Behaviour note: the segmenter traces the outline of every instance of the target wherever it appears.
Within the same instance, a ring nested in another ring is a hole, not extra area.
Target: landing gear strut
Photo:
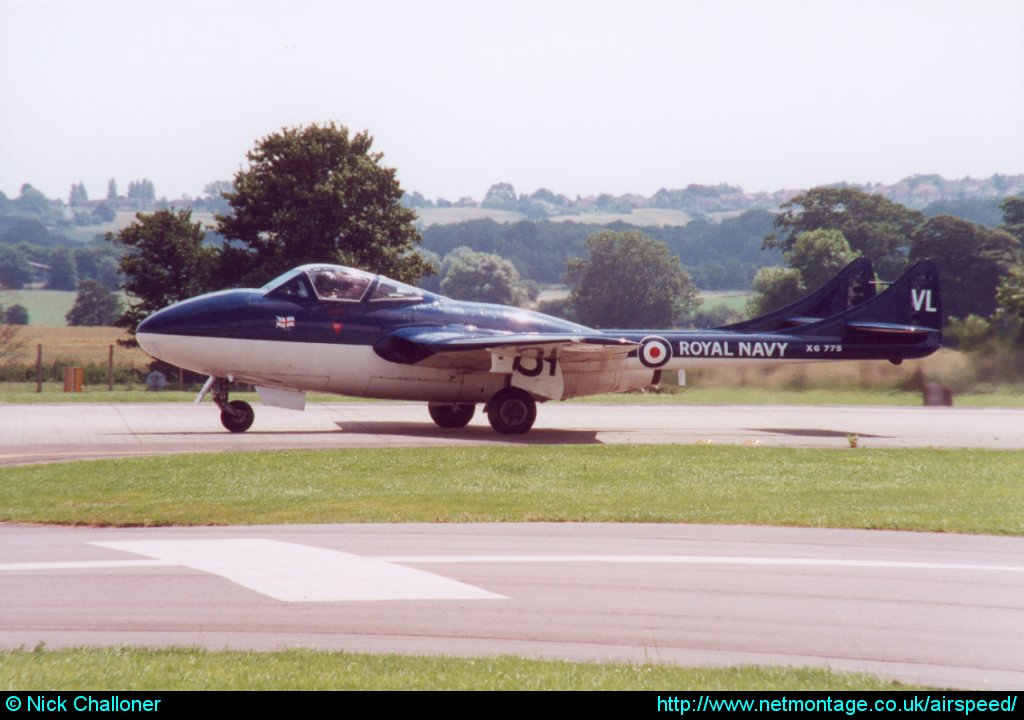
[[[475,404],[452,404],[434,405],[432,404],[428,406],[428,411],[432,419],[439,427],[446,428],[461,428],[466,426],[475,414]]]
[[[487,404],[486,410],[490,424],[495,431],[501,434],[523,434],[530,430],[536,418],[536,404],[530,394],[521,389],[513,387],[508,387],[495,394]]]
[[[213,400],[221,411],[221,421],[223,426],[232,433],[243,433],[252,426],[255,414],[251,405],[243,401],[229,401],[229,380],[222,378],[217,378],[214,383],[213,390]]]

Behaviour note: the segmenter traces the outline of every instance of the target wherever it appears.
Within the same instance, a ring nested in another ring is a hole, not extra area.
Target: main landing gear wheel
[[[255,413],[251,405],[246,402],[237,400],[229,402],[222,408],[221,415],[221,422],[226,429],[233,433],[243,433],[253,425]]]
[[[466,426],[474,416],[475,412],[475,404],[446,404],[444,405],[428,405],[428,411],[433,421],[441,428],[461,428]]]
[[[536,403],[528,393],[518,388],[509,387],[500,391],[493,396],[487,406],[488,419],[493,429],[500,434],[523,434],[530,430],[536,419]]]

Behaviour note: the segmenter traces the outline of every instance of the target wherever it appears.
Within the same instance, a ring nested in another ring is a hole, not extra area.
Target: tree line
[[[815,188],[783,204],[773,223],[776,231],[765,237],[764,246],[782,250],[787,266],[772,266],[759,271],[754,281],[755,294],[750,310],[754,314],[780,307],[811,291],[856,257],[869,257],[882,280],[894,280],[913,263],[926,258],[935,261],[941,282],[944,312],[951,324],[952,342],[965,340],[964,324],[988,338],[1001,337],[1017,344],[1022,341],[1021,317],[1024,312],[1024,264],[1024,195],[1002,200],[1003,223],[995,230],[948,214],[928,217],[883,197],[848,188]]]
[[[781,253],[762,250],[762,239],[772,228],[773,214],[764,210],[748,210],[737,217],[715,222],[696,220],[684,226],[640,227],[621,222],[604,225],[570,221],[523,221],[511,223],[499,223],[489,219],[483,219],[454,224],[429,226],[422,233],[422,248],[441,258],[460,247],[500,256],[512,262],[522,277],[540,284],[562,283],[567,261],[585,254],[587,238],[600,231],[638,231],[665,244],[687,267],[697,285],[704,289],[748,289],[758,269],[781,259]]]
[[[423,285],[458,298],[524,305],[536,297],[535,277],[570,285],[569,301],[541,308],[598,327],[671,327],[695,321],[697,283],[680,258],[688,244],[717,246],[724,262],[741,262],[748,257],[785,262],[761,268],[753,278],[756,293],[749,311],[761,313],[805,295],[860,254],[871,259],[882,280],[893,280],[918,258],[931,257],[939,267],[946,313],[955,318],[1019,318],[1014,285],[1021,259],[1021,197],[1004,200],[1005,224],[994,230],[948,215],[930,217],[880,196],[849,187],[816,187],[785,202],[776,215],[754,210],[716,225],[693,223],[691,227],[638,230],[624,225],[602,228],[574,223],[499,223],[484,221],[428,228],[421,239],[392,169],[382,167],[366,133],[351,136],[343,126],[295,128],[264,138],[248,156],[250,166],[236,175],[232,191],[223,194],[233,212],[217,216],[214,230],[226,240],[221,247],[206,245],[201,224],[191,222],[188,211],[163,211],[146,216],[111,239],[128,249],[120,264],[129,294],[137,299],[120,322],[127,328],[168,303],[211,289],[239,284],[257,286],[292,266],[316,261],[351,265]]]
[[[1003,200],[1004,221],[997,230],[948,215],[931,217],[876,194],[850,187],[818,187],[790,198],[775,214],[755,209],[718,223],[695,221],[686,226],[638,229],[626,224],[602,226],[571,222],[522,222],[503,225],[487,220],[417,230],[416,217],[391,168],[384,167],[369,135],[331,124],[285,129],[261,139],[247,155],[248,165],[219,188],[224,209],[209,229],[193,219],[189,209],[165,209],[137,214],[134,224],[107,236],[109,255],[92,247],[73,249],[51,245],[45,257],[51,283],[55,277],[94,277],[80,268],[97,259],[79,249],[115,263],[130,304],[118,323],[129,329],[149,313],[185,297],[231,286],[258,286],[291,267],[308,262],[331,262],[363,268],[463,298],[524,305],[536,299],[539,282],[566,282],[572,291],[567,302],[545,308],[599,327],[628,326],[666,327],[694,321],[696,287],[728,287],[738,276],[757,290],[751,312],[770,309],[808,291],[859,254],[870,258],[883,279],[892,279],[916,259],[930,256],[940,267],[947,313],[964,321],[972,316],[1007,327],[1018,321],[1023,201],[1020,197]],[[25,187],[15,203],[18,211],[48,212],[37,191]],[[496,189],[492,202],[515,197],[510,187]],[[0,261],[11,247],[0,232]],[[632,294],[639,291],[661,294],[659,301]],[[149,195],[152,188],[142,183],[139,191]],[[629,296],[629,303],[607,300]]]

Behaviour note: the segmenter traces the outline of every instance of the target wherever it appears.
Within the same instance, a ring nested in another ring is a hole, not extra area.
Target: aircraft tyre
[[[488,419],[493,429],[500,434],[523,434],[530,430],[536,419],[536,403],[528,393],[518,388],[509,387],[500,391],[493,396],[487,406]]]
[[[446,404],[444,405],[428,405],[428,411],[435,424],[442,428],[461,428],[466,426],[474,416],[475,412],[475,404]]]
[[[221,410],[221,422],[226,429],[233,433],[243,433],[253,425],[255,413],[251,405],[246,402],[237,400],[229,402],[225,408]]]

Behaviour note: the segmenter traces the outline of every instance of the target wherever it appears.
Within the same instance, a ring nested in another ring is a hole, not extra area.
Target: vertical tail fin
[[[789,305],[753,319],[717,328],[722,330],[771,332],[808,324],[836,315],[874,298],[876,294],[873,269],[870,260],[862,257],[856,259],[844,268],[834,277],[812,293]]]
[[[855,328],[873,326],[894,326],[941,332],[943,320],[940,288],[936,266],[931,260],[922,260],[908,270],[873,302],[848,315],[847,326]]]
[[[922,260],[914,265],[884,291],[871,300],[838,315],[794,331],[797,335],[802,333],[843,336],[844,342],[861,342],[924,343],[940,346],[943,320],[940,285],[936,265],[931,260]]]

